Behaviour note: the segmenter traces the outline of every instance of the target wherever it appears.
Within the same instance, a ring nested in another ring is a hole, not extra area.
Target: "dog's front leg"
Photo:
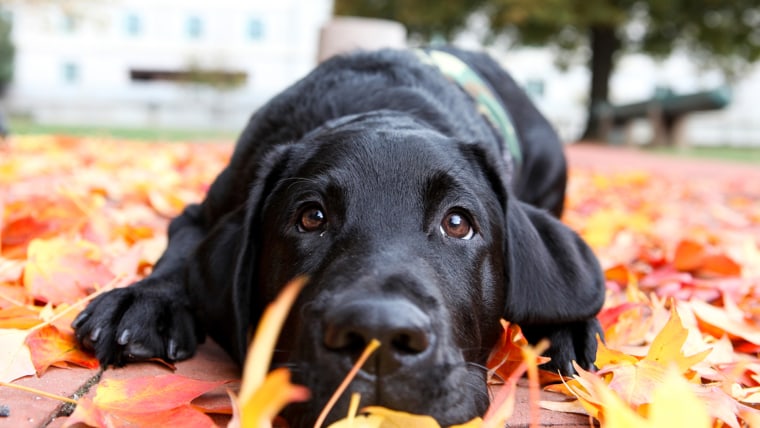
[[[86,348],[93,350],[102,365],[122,365],[129,361],[142,360],[157,357],[171,361],[185,359],[194,354],[198,341],[202,338],[193,318],[185,282],[187,262],[193,251],[207,234],[201,218],[201,209],[199,205],[190,205],[170,224],[168,247],[148,277],[128,287],[112,290],[96,298],[79,315],[72,324],[76,331],[77,340]]]

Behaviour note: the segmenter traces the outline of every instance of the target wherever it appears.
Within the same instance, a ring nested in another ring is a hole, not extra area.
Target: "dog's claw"
[[[91,332],[89,336],[89,340],[94,343],[95,342],[97,342],[100,337],[102,330],[100,327],[97,327]]]
[[[154,353],[149,349],[141,344],[137,343],[131,343],[127,346],[125,351],[130,360],[135,360],[146,359],[154,357]]]
[[[169,339],[167,347],[167,355],[170,360],[176,360],[177,358],[177,344],[176,340],[172,339]]]
[[[71,325],[72,328],[76,329],[80,327],[89,317],[91,313],[84,311],[82,311],[73,321]]]
[[[131,332],[129,329],[125,329],[119,336],[116,342],[120,345],[126,345],[131,337]]]

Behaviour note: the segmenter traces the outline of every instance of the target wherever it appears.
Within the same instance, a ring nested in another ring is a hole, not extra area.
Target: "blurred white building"
[[[318,30],[331,16],[332,0],[214,0],[83,0],[74,2],[12,2],[13,38],[16,47],[15,76],[4,104],[11,113],[26,115],[40,122],[241,129],[255,108],[311,69],[316,62]],[[220,90],[196,82],[202,80],[235,81],[239,86]]]
[[[80,0],[63,2],[11,1],[14,22],[13,37],[16,48],[15,80],[5,101],[6,110],[41,122],[140,126],[241,129],[251,113],[268,99],[305,74],[317,63],[320,30],[332,17],[332,0]],[[585,124],[589,73],[581,64],[563,72],[554,65],[554,53],[549,49],[524,48],[518,49],[493,48],[489,50],[528,92],[567,142],[578,138]],[[720,74],[699,69],[686,55],[678,54],[661,63],[643,55],[627,55],[621,58],[612,77],[610,91],[612,104],[642,101],[652,97],[657,87],[670,87],[678,94],[714,89],[725,83]],[[725,110],[692,114],[687,119],[684,131],[689,143],[707,145],[760,146],[760,114],[755,99],[760,93],[760,64],[732,86],[733,100]],[[339,45],[399,44],[396,35],[377,37],[370,28],[378,22],[367,24],[367,34],[357,34],[351,20],[332,24],[331,44],[336,45],[335,36],[352,39]],[[223,90],[191,82],[199,77],[234,80],[241,85]],[[634,139],[642,143],[652,138],[645,119],[631,129]],[[466,47],[479,47],[473,34],[464,33],[456,43]]]

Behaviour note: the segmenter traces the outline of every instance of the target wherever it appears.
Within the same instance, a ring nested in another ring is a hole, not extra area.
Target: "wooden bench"
[[[726,107],[731,102],[731,93],[729,88],[724,86],[716,89],[688,94],[676,94],[668,89],[658,90],[651,99],[633,103],[617,105],[605,104],[596,109],[595,113],[599,118],[601,134],[608,142],[614,141],[616,132],[623,130],[625,144],[630,145],[634,143],[632,128],[636,120],[645,119],[649,121],[653,132],[653,136],[649,144],[654,145],[669,145],[679,147],[687,146],[684,129],[685,117],[694,112],[716,110]]]

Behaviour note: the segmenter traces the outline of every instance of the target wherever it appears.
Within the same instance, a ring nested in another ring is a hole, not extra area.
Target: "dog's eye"
[[[440,228],[441,233],[446,236],[459,239],[466,240],[472,239],[474,235],[474,230],[466,215],[459,211],[451,211],[446,215],[441,223]]]
[[[326,223],[326,216],[321,206],[315,204],[313,205],[309,205],[301,210],[298,216],[298,230],[301,232],[313,232],[322,230]]]

